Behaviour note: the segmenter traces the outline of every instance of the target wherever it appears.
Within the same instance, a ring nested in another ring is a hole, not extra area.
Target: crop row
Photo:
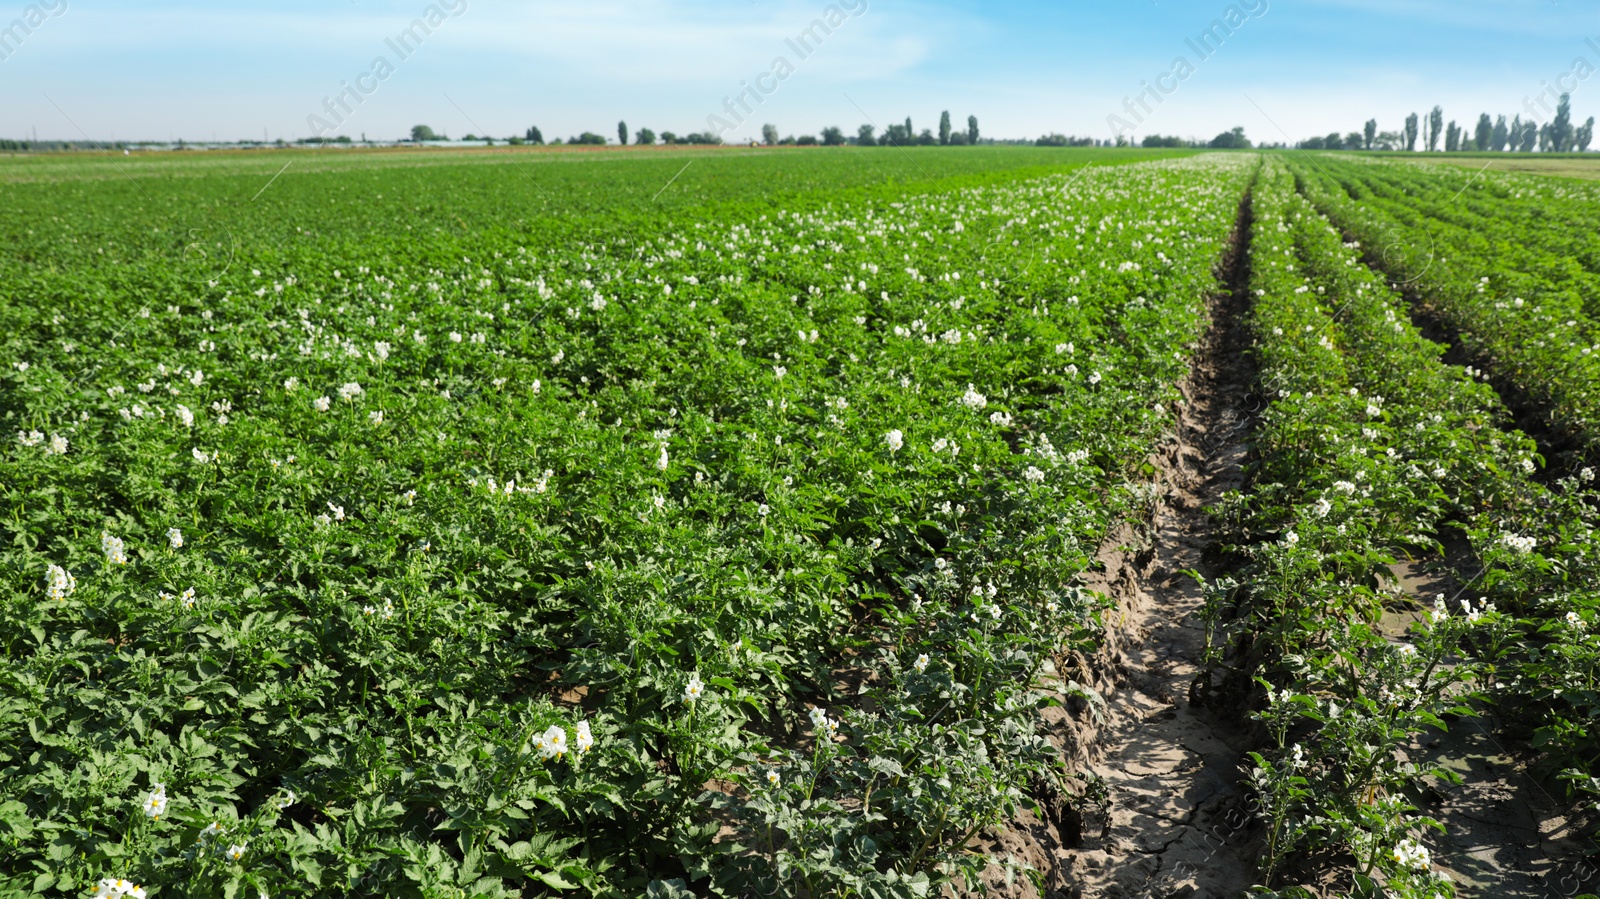
[[[975,832],[1003,825],[1057,764],[1037,722],[1038,680],[1064,650],[1093,641],[1099,602],[1076,585],[1100,541],[1134,503],[1144,457],[1164,430],[1249,168],[1235,163],[1188,161],[1110,168],[938,193],[720,218],[684,216],[632,234],[565,248],[489,238],[459,262],[352,243],[302,266],[226,270],[190,296],[147,289],[5,305],[7,366],[0,392],[14,440],[4,480],[7,596],[0,603],[0,879],[13,893],[79,892],[103,877],[125,877],[175,895],[238,891],[487,896],[578,889],[603,896],[777,889],[927,896],[938,880],[988,864],[965,849]]]
[[[1504,428],[1508,417],[1494,392],[1469,370],[1440,363],[1441,348],[1418,334],[1403,299],[1297,190],[1287,166],[1269,160],[1253,189],[1254,228],[1251,249],[1252,328],[1265,399],[1250,490],[1224,503],[1218,518],[1245,560],[1239,572],[1209,585],[1206,615],[1211,632],[1211,690],[1250,694],[1272,739],[1250,772],[1267,836],[1262,882],[1284,896],[1312,895],[1298,887],[1316,859],[1346,858],[1345,887],[1399,897],[1453,895],[1453,886],[1430,858],[1428,831],[1440,825],[1420,809],[1423,784],[1457,778],[1448,768],[1419,766],[1413,758],[1418,736],[1485,709],[1565,739],[1545,741],[1552,758],[1579,779],[1593,771],[1591,726],[1600,662],[1600,597],[1595,594],[1594,500],[1587,471],[1547,489],[1534,478],[1540,460],[1531,439]],[[1459,587],[1451,595],[1414,596],[1392,572],[1402,559],[1449,561]],[[1455,535],[1464,535],[1471,549],[1449,554]]]
[[[1467,183],[1466,173],[1454,178],[1412,166],[1317,162],[1294,163],[1301,190],[1333,223],[1367,247],[1371,260],[1417,296],[1459,334],[1463,347],[1496,377],[1520,389],[1560,432],[1591,452],[1600,444],[1600,326],[1594,299],[1600,296],[1600,274],[1594,249],[1575,246],[1589,239],[1582,214],[1583,200],[1529,185],[1525,179],[1488,177]]]

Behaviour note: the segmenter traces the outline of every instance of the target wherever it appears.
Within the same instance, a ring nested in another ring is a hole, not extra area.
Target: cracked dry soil
[[[1243,316],[1247,308],[1249,200],[1245,200],[1227,268],[1229,291],[1210,299],[1208,328],[1183,392],[1185,399],[1174,438],[1159,465],[1160,500],[1152,524],[1152,547],[1138,558],[1124,558],[1119,577],[1108,588],[1119,604],[1124,641],[1120,683],[1107,698],[1108,719],[1100,735],[1101,752],[1088,766],[1109,792],[1103,814],[1085,816],[1081,846],[1065,855],[1060,870],[1061,896],[1086,899],[1238,897],[1252,885],[1256,847],[1239,760],[1255,743],[1250,725],[1191,700],[1191,687],[1200,671],[1205,635],[1197,614],[1204,603],[1201,588],[1185,571],[1196,570],[1208,578],[1218,575],[1207,555],[1213,528],[1206,509],[1228,491],[1241,487],[1254,417],[1254,373]]]

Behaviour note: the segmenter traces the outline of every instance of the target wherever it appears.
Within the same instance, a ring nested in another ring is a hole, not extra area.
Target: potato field
[[[1600,889],[1600,496],[1600,249],[1592,228],[1600,188],[1581,181],[1309,154],[1031,148],[795,149],[619,153],[360,151],[0,158],[0,416],[0,896],[658,897],[1577,896]],[[1533,830],[1494,831],[1508,808],[1524,809]]]

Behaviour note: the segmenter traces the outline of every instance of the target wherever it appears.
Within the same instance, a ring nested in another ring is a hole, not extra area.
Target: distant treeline
[[[0,151],[51,151],[125,149],[130,145],[123,142],[85,141],[45,141],[0,139]]]
[[[1473,129],[1450,120],[1446,125],[1442,107],[1435,105],[1425,120],[1415,112],[1406,117],[1401,131],[1379,131],[1377,119],[1368,119],[1362,132],[1332,133],[1298,142],[1298,149],[1323,150],[1378,150],[1416,152],[1419,136],[1428,152],[1438,151],[1442,139],[1445,152],[1478,151],[1517,152],[1586,152],[1594,136],[1595,118],[1591,116],[1582,125],[1574,125],[1571,113],[1570,94],[1561,94],[1552,109],[1544,94],[1536,102],[1552,118],[1541,123],[1533,99],[1525,103],[1530,118],[1515,115],[1509,122],[1504,114],[1492,119],[1489,113],[1481,113]]]
[[[1141,141],[1140,146],[1147,148],[1177,148],[1248,149],[1252,147],[1251,141],[1245,135],[1242,125],[1221,133],[1209,141],[1182,138],[1177,136],[1147,135]],[[1097,144],[1073,142],[1071,146],[1114,145],[1109,141]],[[1115,146],[1127,146],[1128,142],[1125,136],[1116,141]],[[1047,145],[1044,137],[1037,142],[1041,145]]]

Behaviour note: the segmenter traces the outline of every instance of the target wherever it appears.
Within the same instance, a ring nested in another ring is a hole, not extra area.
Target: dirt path
[[[1090,767],[1109,792],[1105,814],[1085,816],[1082,846],[1068,853],[1059,873],[1065,888],[1051,895],[1088,899],[1130,897],[1237,897],[1253,883],[1254,849],[1245,792],[1240,785],[1240,758],[1253,742],[1247,726],[1190,701],[1190,688],[1199,671],[1205,633],[1196,615],[1204,600],[1188,569],[1215,576],[1207,555],[1213,529],[1205,511],[1227,490],[1239,488],[1253,420],[1251,393],[1254,377],[1242,318],[1247,307],[1249,208],[1246,202],[1229,267],[1230,292],[1210,303],[1211,323],[1187,384],[1177,437],[1165,456],[1160,477],[1163,498],[1154,519],[1153,546],[1141,564],[1125,559],[1120,579],[1109,587],[1119,602],[1127,641],[1120,687],[1107,697],[1109,718],[1101,732],[1102,752]]]

